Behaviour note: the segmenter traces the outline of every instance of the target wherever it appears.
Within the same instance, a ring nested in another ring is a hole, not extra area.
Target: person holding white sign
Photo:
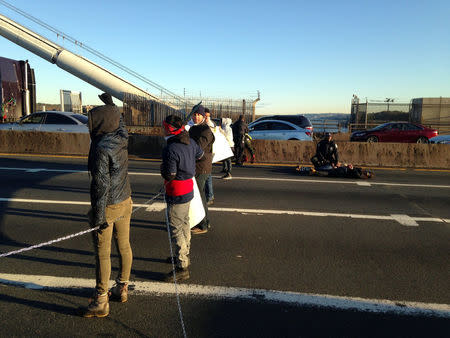
[[[231,126],[232,122],[231,118],[222,118],[221,129],[222,129],[227,141],[229,146],[232,150],[234,149],[233,132]],[[231,157],[229,157],[224,160],[223,161],[223,171],[225,175],[221,178],[227,180],[232,179],[231,173],[232,165]]]
[[[207,205],[212,205],[214,202],[214,194],[212,180],[212,176],[210,172],[205,185],[205,192],[207,203]],[[215,123],[211,120],[211,115],[209,109],[205,107],[205,123],[210,127],[214,134],[216,127]]]
[[[189,136],[198,143],[204,152],[204,156],[196,162],[196,172],[195,176],[200,193],[202,198],[203,206],[205,210],[205,217],[201,222],[191,229],[192,234],[205,234],[211,228],[208,213],[208,208],[205,193],[205,185],[209,174],[211,174],[212,168],[212,162],[213,156],[212,149],[215,138],[213,133],[210,128],[206,123],[205,118],[205,109],[202,105],[198,105],[193,112],[192,119],[194,125],[189,128]]]

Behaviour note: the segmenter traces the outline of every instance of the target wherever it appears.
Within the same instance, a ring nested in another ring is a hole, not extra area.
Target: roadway
[[[188,336],[447,336],[450,329],[449,256],[450,240],[450,171],[376,170],[374,180],[349,180],[298,176],[292,167],[254,165],[233,169],[233,180],[220,181],[220,166],[214,166],[215,203],[209,211],[213,229],[206,234],[193,237],[191,251],[191,279],[178,286],[184,325]],[[129,169],[135,207],[133,214],[131,236],[134,258],[132,276],[135,288],[127,304],[111,303],[111,315],[105,319],[84,319],[76,315],[77,308],[86,304],[94,279],[94,263],[89,234],[26,252],[0,258],[0,297],[1,327],[12,335],[92,336],[99,335],[169,337],[183,335],[174,285],[158,282],[172,267],[163,261],[170,252],[160,196],[149,207],[145,204],[160,190],[159,161],[130,160]],[[0,194],[0,254],[88,229],[85,215],[89,206],[89,181],[85,158],[18,156],[0,156],[0,172],[2,179]],[[117,256],[113,250],[113,266],[117,266]]]

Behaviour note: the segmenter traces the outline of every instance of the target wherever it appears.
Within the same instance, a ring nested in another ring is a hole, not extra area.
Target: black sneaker
[[[232,178],[232,177],[230,173],[225,174],[222,178],[222,179],[227,180],[233,179]]]
[[[176,282],[178,282],[186,280],[190,278],[190,274],[188,268],[184,268],[176,267],[175,270],[175,278]],[[165,275],[164,280],[166,282],[173,282],[174,280],[174,278],[173,271],[171,271]]]

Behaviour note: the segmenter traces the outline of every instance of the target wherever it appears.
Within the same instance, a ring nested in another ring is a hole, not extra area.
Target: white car
[[[87,116],[71,112],[48,111],[44,112],[36,112],[21,118],[18,122],[0,124],[0,130],[32,131],[57,132],[87,133],[89,132],[87,124],[89,120]]]
[[[254,139],[281,140],[293,140],[308,141],[312,141],[312,131],[308,129],[300,127],[292,123],[286,121],[278,120],[263,120],[261,121],[255,121],[249,124],[249,135]]]
[[[450,135],[438,135],[440,136],[436,136],[429,139],[430,144],[431,143],[446,144],[450,144]]]

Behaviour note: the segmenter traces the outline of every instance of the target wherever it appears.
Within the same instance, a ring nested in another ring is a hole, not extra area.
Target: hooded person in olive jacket
[[[123,302],[127,301],[128,281],[130,276],[132,260],[132,252],[129,240],[130,221],[132,209],[131,190],[128,175],[128,134],[118,108],[114,104],[110,95],[105,93],[99,96],[105,105],[97,107],[89,111],[89,117],[88,121],[91,140],[88,162],[88,167],[91,177],[90,193],[91,199],[91,209],[88,214],[89,221],[92,227],[100,226],[98,231],[93,232],[94,245],[96,262],[96,285],[94,297],[83,314],[84,317],[106,317],[109,313],[109,295]],[[110,279],[111,269],[110,253],[111,249],[111,240],[113,233],[118,248],[120,264],[116,285],[108,292],[108,284]]]
[[[204,153],[203,157],[196,161],[196,172],[195,176],[202,200],[203,206],[205,210],[206,216],[201,222],[191,229],[192,234],[201,234],[206,233],[211,226],[208,215],[208,209],[205,192],[205,187],[206,181],[212,170],[212,160],[213,156],[212,152],[212,148],[215,138],[210,128],[206,123],[205,114],[205,108],[201,105],[194,107],[192,118],[193,125],[189,128],[189,136],[196,141]]]

